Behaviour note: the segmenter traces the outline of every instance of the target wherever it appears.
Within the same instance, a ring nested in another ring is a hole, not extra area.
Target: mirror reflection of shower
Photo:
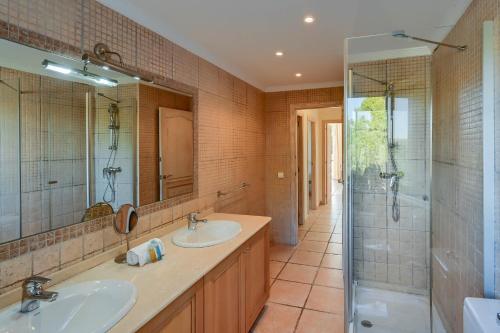
[[[107,160],[106,165],[103,169],[103,177],[107,183],[103,194],[102,200],[107,203],[114,203],[116,200],[116,181],[117,173],[122,171],[121,167],[115,165],[117,153],[119,145],[119,127],[120,129],[118,100],[115,100],[99,92],[98,95],[110,100],[111,102],[108,107],[108,116],[109,122],[108,126],[110,139],[110,143],[108,147],[109,153]]]
[[[395,100],[394,84],[390,82],[379,80],[363,74],[351,70],[351,75],[355,75],[380,84],[385,87],[384,95],[385,99],[385,107],[387,114],[387,124],[386,128],[387,134],[387,144],[390,169],[385,172],[380,172],[379,176],[383,179],[389,180],[389,185],[392,192],[392,218],[394,222],[398,222],[400,218],[400,204],[398,196],[399,194],[399,189],[400,179],[404,176],[403,172],[399,170],[397,162],[396,163],[395,153],[397,146],[394,139],[394,122]]]

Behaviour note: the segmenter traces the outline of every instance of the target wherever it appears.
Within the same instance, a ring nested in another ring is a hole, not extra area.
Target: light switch
[[[285,178],[284,172],[280,171],[281,172],[277,172],[279,173],[277,174],[279,179],[281,179]]]

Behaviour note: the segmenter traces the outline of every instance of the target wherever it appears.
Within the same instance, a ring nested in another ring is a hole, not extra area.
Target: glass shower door
[[[19,152],[20,144],[19,86],[19,80],[16,78],[10,78],[8,71],[3,72],[0,67],[0,243],[5,242],[19,238],[21,234],[21,216],[20,201],[21,197],[20,178],[20,156]]]
[[[421,333],[430,333],[430,225],[429,220],[430,130],[430,82],[429,78],[430,64],[429,49],[423,48],[409,52],[407,42],[402,43],[389,35],[384,35],[347,40],[345,120],[347,142],[346,153],[347,207],[349,211],[345,218],[346,231],[347,271],[352,273],[345,289],[349,294],[346,300],[351,306],[348,315],[354,332]]]

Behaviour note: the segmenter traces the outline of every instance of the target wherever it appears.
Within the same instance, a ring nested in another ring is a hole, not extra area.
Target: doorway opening
[[[297,184],[297,220],[299,226],[306,224],[311,213],[331,203],[331,199],[334,193],[342,195],[342,178],[343,166],[342,162],[343,150],[343,112],[341,107],[322,107],[322,108],[297,109],[297,151],[297,162],[296,166]],[[299,227],[299,238],[301,240]]]

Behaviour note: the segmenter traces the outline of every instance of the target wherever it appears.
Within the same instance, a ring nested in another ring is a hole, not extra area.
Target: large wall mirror
[[[105,214],[110,214],[109,205],[115,210],[122,204],[131,203],[137,206],[178,197],[194,197],[194,162],[193,97],[185,93],[138,81],[137,78],[77,59],[71,59],[0,39],[0,243],[10,241],[81,222],[84,216],[99,216],[99,213],[85,214],[89,207],[97,207]]]

